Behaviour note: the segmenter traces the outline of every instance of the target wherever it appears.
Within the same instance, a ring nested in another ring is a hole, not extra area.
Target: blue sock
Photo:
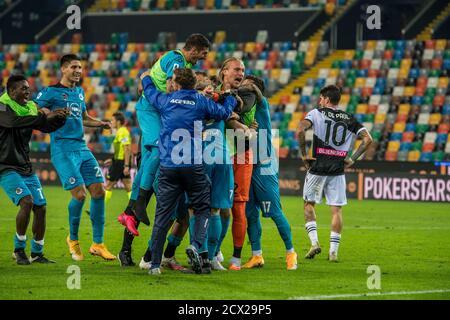
[[[84,203],[84,199],[83,201],[79,201],[76,199],[72,198],[70,202],[68,207],[69,215],[70,238],[70,240],[78,240],[78,233],[82,211],[82,210]]]
[[[181,243],[183,239],[182,237],[176,236],[172,234],[170,234],[167,239],[170,244],[175,247],[178,247]]]
[[[227,217],[225,218],[221,216],[221,231],[219,239],[216,250],[216,256],[219,251],[220,251],[221,245],[227,233],[230,222],[230,217]]]
[[[189,217],[189,230],[190,244],[192,244],[194,233],[195,220],[195,216],[194,215]]]
[[[251,245],[252,251],[260,251],[261,249],[261,245],[262,229],[261,222],[259,214],[259,212],[258,211],[256,215],[247,216],[247,231]]]
[[[104,197],[96,199],[91,198],[90,209],[90,216],[92,224],[93,232],[93,241],[98,244],[103,243],[103,239],[105,219],[105,214]]]
[[[17,232],[14,237],[15,250],[23,249],[23,251],[26,247],[26,235],[22,236],[19,236],[23,239],[19,239],[18,234],[17,236]]]
[[[44,239],[43,239],[39,241],[34,240],[36,239],[32,239],[31,242],[31,253],[38,254],[42,254],[43,252],[44,243]]]
[[[221,220],[219,215],[214,215],[210,217],[210,223],[208,233],[208,256],[211,261],[215,256],[216,252],[217,245],[219,240],[222,227],[221,224]]]
[[[272,215],[272,219],[275,223],[278,229],[278,231],[285,244],[286,250],[289,250],[293,248],[292,237],[291,229],[289,223],[286,218],[284,214],[281,211],[280,213],[273,216]]]

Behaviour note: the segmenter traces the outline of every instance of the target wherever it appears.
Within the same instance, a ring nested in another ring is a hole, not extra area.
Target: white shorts
[[[326,204],[334,206],[342,206],[347,204],[346,191],[346,182],[345,175],[331,176],[321,176],[312,174],[308,172],[306,176],[305,181],[303,192],[303,200],[310,202],[321,203],[322,198],[324,192],[326,199]]]

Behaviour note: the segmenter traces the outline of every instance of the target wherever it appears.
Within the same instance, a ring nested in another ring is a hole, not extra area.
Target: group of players
[[[264,96],[264,81],[246,73],[243,61],[233,57],[224,61],[217,79],[211,79],[201,72],[194,73],[191,68],[208,54],[210,43],[202,34],[193,34],[187,38],[183,49],[165,52],[141,78],[140,96],[136,109],[141,135],[138,169],[130,193],[131,138],[125,126],[125,117],[119,112],[114,114],[112,123],[93,119],[86,111],[83,90],[78,85],[82,72],[81,60],[75,55],[64,55],[61,60],[62,78],[58,84],[42,90],[33,103],[27,80],[22,76],[11,76],[7,84],[7,90],[0,98],[0,143],[5,152],[0,152],[0,184],[15,204],[20,206],[16,226],[14,257],[18,264],[53,262],[43,255],[46,202],[38,179],[32,172],[28,144],[33,129],[51,133],[51,159],[63,186],[72,196],[68,206],[70,231],[66,241],[73,260],[84,260],[78,239],[78,231],[87,190],[91,196],[89,215],[92,223],[93,239],[89,252],[108,260],[116,260],[104,244],[105,200],[110,199],[113,185],[121,178],[129,195],[129,202],[118,220],[124,227],[122,247],[117,257],[122,266],[133,266],[132,245],[140,223],[151,225],[146,209],[152,195],[156,194],[157,204],[152,236],[138,266],[152,274],[161,274],[161,267],[188,272],[209,273],[213,270],[227,270],[222,264],[224,260],[221,247],[232,217],[233,254],[227,269],[255,268],[264,266],[261,243],[262,230],[260,214],[273,220],[285,245],[287,270],[297,270],[297,255],[294,249],[290,225],[281,208],[276,159],[272,141],[269,103]],[[336,109],[340,96],[339,87],[329,86],[321,90],[320,109],[312,110],[299,125],[299,140],[303,160],[308,170],[304,190],[306,228],[312,246],[305,257],[311,258],[320,253],[314,205],[320,202],[324,192],[332,213],[329,259],[336,262],[342,227],[342,206],[346,204],[344,167],[352,166],[372,141],[366,129],[351,115]],[[187,127],[191,131],[195,119],[204,120],[203,149],[214,141],[213,151],[221,155],[224,161],[197,165],[173,162],[173,143],[169,138],[175,129]],[[83,126],[117,129],[114,145],[115,151],[105,189],[101,168],[83,140]],[[185,268],[175,260],[175,251],[189,230],[190,245],[186,251],[192,268]],[[226,139],[225,128],[243,132],[245,147],[242,151]],[[267,153],[254,152],[249,141],[263,131]],[[304,131],[311,127],[315,130],[312,157],[307,156]],[[247,232],[253,253],[249,261],[241,266],[241,253]],[[32,210],[34,215],[30,258],[25,254],[27,228]],[[347,157],[354,134],[363,138],[363,142],[351,158]],[[222,141],[210,138],[218,134]],[[167,233],[167,246],[163,248]]]

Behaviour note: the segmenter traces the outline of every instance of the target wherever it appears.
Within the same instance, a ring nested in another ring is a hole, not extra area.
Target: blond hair
[[[224,84],[223,83],[223,72],[226,68],[228,64],[234,61],[237,61],[243,64],[242,60],[239,59],[235,57],[229,57],[231,58],[227,58],[222,64],[221,68],[219,72],[219,78],[218,76],[220,83]]]

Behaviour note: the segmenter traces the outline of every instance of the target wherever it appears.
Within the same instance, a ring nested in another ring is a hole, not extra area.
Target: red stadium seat
[[[415,134],[414,132],[404,132],[402,135],[402,142],[413,142]]]
[[[280,99],[280,102],[281,104],[285,104],[289,103],[290,99],[290,96],[286,95],[284,97],[283,95]]]
[[[113,101],[114,101],[116,97],[114,93],[109,93],[105,96],[107,96],[107,100],[108,104]]]
[[[442,63],[442,59],[438,58],[436,58],[431,61],[431,68],[436,70],[441,69]]]
[[[118,78],[117,79],[116,84],[117,86],[122,87],[125,85],[125,81],[126,82],[124,77],[120,77]]]
[[[378,106],[376,105],[369,105],[367,111],[367,113],[372,114],[376,114],[378,109]]]
[[[256,43],[255,46],[255,50],[258,54],[262,52],[263,51],[264,51],[265,44],[263,43]]]
[[[449,133],[450,129],[450,124],[448,123],[441,123],[438,128],[438,133]]]
[[[407,122],[408,118],[408,115],[406,114],[398,114],[396,120],[398,122]]]
[[[372,94],[373,88],[363,87],[365,88],[362,88],[361,96],[362,95],[364,97],[370,97]]]
[[[99,52],[104,52],[105,50],[105,45],[103,44],[96,44],[95,49],[95,51],[101,53]]]
[[[435,41],[433,40],[426,40],[425,43],[425,48],[428,49],[434,49],[435,45]]]
[[[440,106],[444,105],[445,100],[445,96],[439,95],[438,95],[434,97],[433,102],[433,106]]]
[[[145,47],[144,43],[137,43],[135,47],[135,52],[143,52],[145,51]]]
[[[287,147],[281,147],[279,150],[279,157],[282,158],[287,158],[287,157],[289,153],[289,148]]]
[[[106,60],[107,54],[108,53],[101,51],[103,52],[99,52],[98,55],[98,59],[99,61],[103,61]]]
[[[368,72],[368,77],[378,77],[379,74],[379,70],[375,69],[369,69]]]
[[[423,152],[433,152],[435,147],[435,144],[433,143],[424,143],[422,149]]]
[[[420,86],[418,86],[415,88],[415,92],[414,95],[417,96],[423,96],[425,92],[425,88]]]
[[[393,51],[391,50],[385,50],[383,54],[383,59],[386,60],[392,60],[393,55]]]
[[[425,88],[427,84],[428,80],[426,77],[422,76],[418,78],[416,83],[416,87],[421,87]]]
[[[396,161],[397,159],[397,151],[386,151],[385,158],[386,161]]]
[[[371,60],[367,59],[362,59],[360,62],[359,68],[362,69],[369,69],[371,64]]]

